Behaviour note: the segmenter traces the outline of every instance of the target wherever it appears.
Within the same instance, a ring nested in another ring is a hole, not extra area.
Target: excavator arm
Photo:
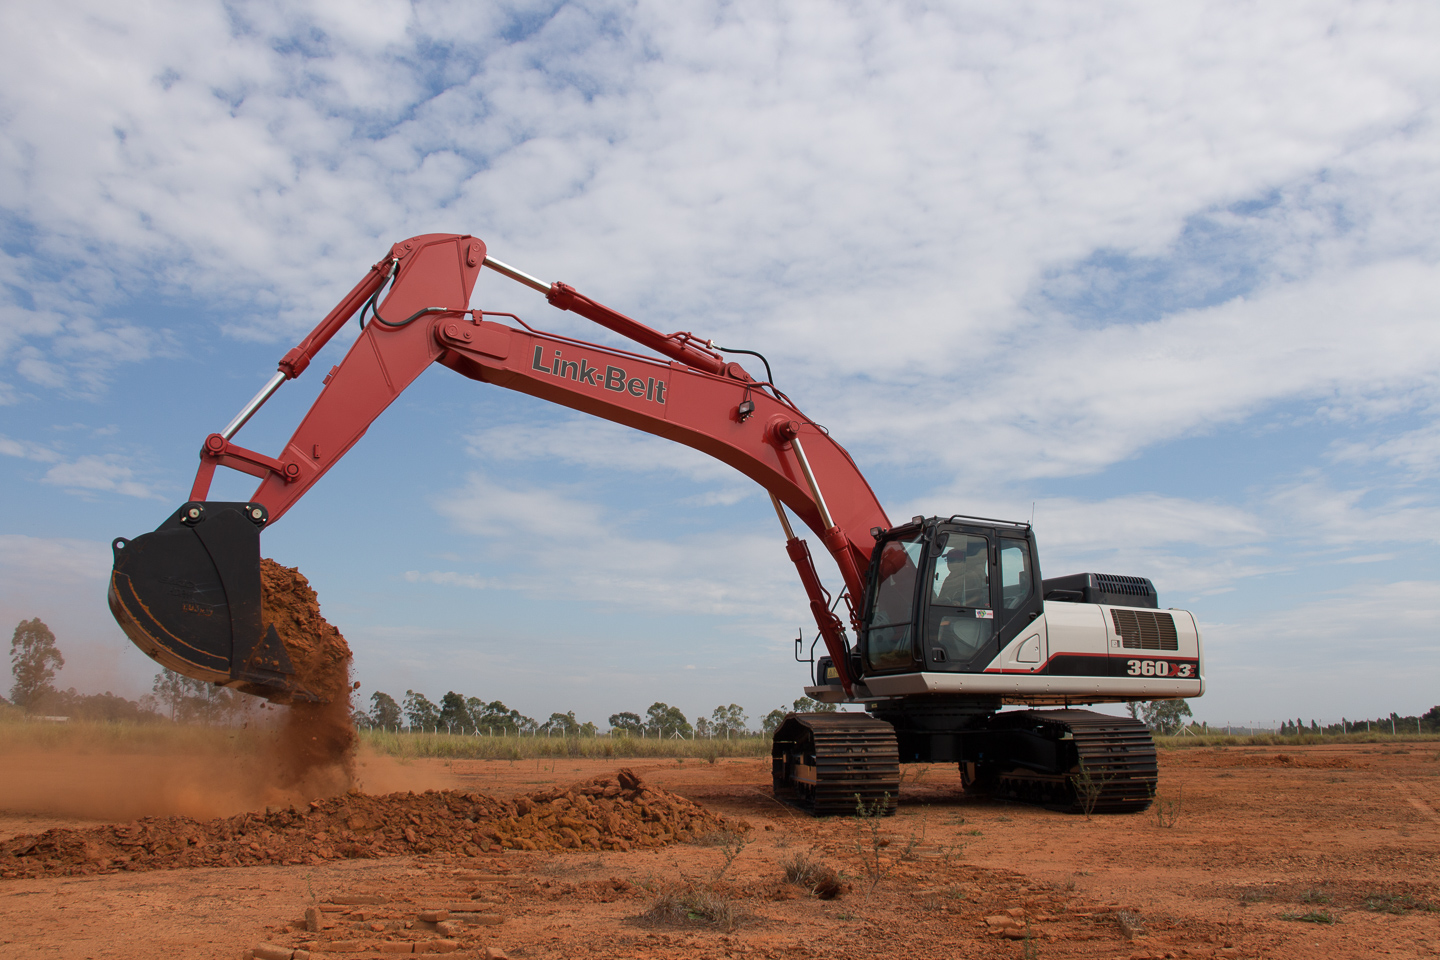
[[[874,494],[846,451],[771,384],[759,381],[690,333],[663,334],[560,284],[547,284],[488,256],[483,242],[469,235],[424,235],[397,244],[304,340],[284,356],[274,377],[224,430],[206,438],[190,500],[153,533],[117,541],[108,601],[118,622],[143,651],[176,671],[283,702],[313,696],[297,684],[282,644],[260,621],[259,532],[282,516],[362,437],[372,422],[428,367],[436,362],[472,379],[511,389],[693,447],[741,471],[770,492],[822,636],[847,692],[852,685],[845,634],[803,541],[790,528],[785,507],[817,534],[837,565],[850,599],[853,626],[874,541],[870,531],[890,525]],[[487,267],[544,293],[554,307],[575,312],[661,355],[661,359],[535,330],[509,314],[519,327],[493,321],[467,305],[479,272]],[[237,445],[232,438],[281,384],[302,374],[318,351],[357,313],[368,322],[340,364],[326,374],[325,387],[279,455],[270,457]],[[215,470],[220,465],[254,475],[261,480],[249,502],[221,503],[206,500]]]

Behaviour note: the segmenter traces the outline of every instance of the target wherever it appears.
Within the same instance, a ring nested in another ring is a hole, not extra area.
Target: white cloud
[[[1433,679],[1440,664],[1434,625],[1440,615],[1440,583],[1432,581],[1401,581],[1385,583],[1360,583],[1307,601],[1242,619],[1202,624],[1206,650],[1207,695],[1195,705],[1196,713],[1214,720],[1239,722],[1280,717],[1384,716],[1394,709],[1403,715],[1421,713],[1434,703]]]
[[[63,460],[62,455],[52,449],[34,442],[12,439],[0,434],[0,454],[21,458],[43,463],[55,463]]]
[[[48,446],[30,441],[16,440],[0,434],[0,454],[51,465],[43,477],[44,482],[65,488],[71,492],[96,491],[116,492],[128,496],[154,499],[160,496],[136,478],[136,472],[127,459],[117,454],[83,455],[73,459]],[[106,429],[94,433],[100,436],[106,435]]]
[[[1418,429],[1406,431],[1388,439],[1372,441],[1337,441],[1331,446],[1330,455],[1334,461],[1344,463],[1384,463],[1399,469],[1412,478],[1419,479],[1433,477],[1440,466],[1440,423],[1431,423]]]
[[[209,293],[262,289],[262,301],[291,327],[310,323],[391,238],[442,225],[482,230],[506,258],[543,273],[562,272],[602,299],[635,307],[659,326],[689,326],[774,350],[791,380],[823,385],[822,367],[867,371],[896,386],[949,369],[958,358],[1032,353],[1050,339],[1014,311],[1045,274],[1104,250],[1161,257],[1195,214],[1280,193],[1277,260],[1317,242],[1434,250],[1426,229],[1435,192],[1420,162],[1434,143],[1428,90],[1436,72],[1425,37],[1435,15],[1420,4],[1371,19],[1340,3],[1303,11],[1224,4],[1187,14],[1139,4],[1111,16],[1064,6],[838,11],[822,3],[692,9],[653,4],[461,13],[448,4],[390,5],[362,30],[319,7],[157,5],[117,21],[101,7],[9,9],[7,63],[39,97],[11,98],[3,152],[15,214],[43,230],[50,256],[103,244],[112,287],[130,264],[159,263],[168,282]],[[533,18],[540,26],[507,44],[498,31]],[[1289,263],[1277,276],[1309,276],[1319,265]],[[1323,215],[1337,206],[1345,210],[1348,234]],[[1116,418],[1098,402],[1085,412]]]
[[[73,492],[84,491],[116,492],[128,496],[153,499],[164,499],[146,485],[135,479],[135,471],[119,455],[83,455],[72,461],[57,464],[49,469],[44,478],[45,482],[63,487]]]
[[[593,418],[576,418],[557,421],[537,419],[529,422],[490,425],[467,436],[466,441],[470,454],[484,461],[536,462],[562,463],[593,470],[662,474],[683,477],[696,482],[735,487],[738,475],[733,468],[691,448],[626,427]],[[732,498],[718,502],[736,502]]]
[[[108,580],[113,559],[109,545],[101,542],[62,538],[41,538],[12,534],[0,534],[0,565],[7,569],[6,580],[10,583],[20,580],[30,583],[63,584],[97,583]]]
[[[652,610],[687,611],[705,615],[746,616],[768,620],[803,609],[803,596],[785,559],[782,540],[733,530],[718,538],[711,533],[664,538],[658,535],[638,536],[629,531],[638,522],[556,488],[512,489],[474,472],[463,487],[437,499],[436,508],[464,531],[488,539],[489,562],[508,571],[500,577],[445,571],[408,573],[405,579],[481,589],[510,589],[538,595]]]
[[[1440,544],[1440,505],[1412,494],[1396,494],[1386,490],[1367,489],[1363,487],[1338,490],[1321,478],[1310,478],[1272,492],[1270,501],[1278,515],[1282,517],[1291,536],[1301,540],[1342,545],[1399,543]]]
[[[135,318],[157,299],[207,305],[196,323],[227,323],[225,335],[275,342],[310,328],[394,239],[435,230],[478,231],[501,259],[580,289],[664,331],[682,329],[767,353],[780,385],[853,451],[872,478],[944,472],[949,490],[1017,502],[1026,480],[1094,475],[1179,438],[1215,435],[1276,408],[1369,435],[1326,439],[1334,465],[1376,465],[1375,480],[1355,489],[1313,470],[1272,491],[1217,477],[1214,497],[1135,494],[1041,499],[1037,515],[1048,567],[1097,562],[1151,575],[1168,590],[1221,591],[1290,565],[1295,543],[1333,555],[1368,539],[1432,544],[1438,509],[1428,491],[1402,487],[1435,473],[1435,430],[1412,422],[1440,402],[1437,85],[1440,12],[1433,4],[1080,4],[851,6],[814,2],[512,4],[157,1],[116,14],[113,3],[0,5],[0,402],[17,405],[131,389],[115,375],[214,335]],[[581,596],[759,614],[794,582],[772,542],[634,533],[645,504],[601,509],[572,487],[523,485],[531,465],[662,475],[699,484],[688,504],[728,505],[752,488],[703,455],[608,425],[570,421],[486,426],[469,443],[510,478],[475,477],[443,511],[486,543],[552,544],[585,530],[580,573],[543,552],[509,555],[513,571],[413,571],[416,582],[541,591],[550,576]],[[76,458],[10,425],[0,453],[48,465],[47,481],[75,491],[150,495],[131,463],[105,451]],[[566,333],[614,339],[499,277],[482,276],[476,300]],[[979,510],[970,495],[937,506]]]
[[[506,589],[504,581],[493,578],[487,578],[453,572],[431,572],[407,571],[403,576],[406,582],[413,583],[423,582],[449,586],[459,586],[475,590]]]

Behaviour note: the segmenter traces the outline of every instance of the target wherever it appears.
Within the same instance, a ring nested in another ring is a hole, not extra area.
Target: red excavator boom
[[[787,553],[794,561],[841,683],[848,692],[853,682],[846,636],[803,540],[793,535],[784,507],[818,535],[837,565],[849,597],[858,603],[874,542],[870,530],[891,525],[875,496],[846,451],[769,382],[759,381],[707,342],[689,333],[663,334],[588,298],[563,283],[546,284],[488,256],[484,242],[470,235],[431,234],[399,242],[303,341],[285,355],[275,376],[224,430],[206,437],[190,500],[152,534],[115,541],[115,566],[109,593],[112,611],[133,641],[158,661],[190,676],[225,684],[281,702],[310,695],[296,685],[283,646],[260,626],[259,531],[285,514],[364,434],[372,422],[430,365],[437,362],[467,377],[528,394],[693,447],[736,468],[770,492],[787,537]],[[325,375],[325,387],[285,447],[274,458],[237,445],[233,436],[285,380],[300,376],[320,349],[358,312],[364,328],[342,361]],[[517,317],[469,308],[471,292],[482,268],[489,268],[545,293],[552,306],[571,310],[661,355],[662,359],[535,330]],[[217,466],[230,467],[261,479],[250,501],[231,505],[206,500]],[[490,316],[513,318],[519,328],[495,321]]]

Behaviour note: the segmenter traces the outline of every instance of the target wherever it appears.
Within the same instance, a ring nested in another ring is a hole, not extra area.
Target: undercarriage
[[[820,815],[893,812],[899,793],[899,763],[957,762],[966,794],[1086,814],[1138,812],[1150,807],[1157,781],[1156,753],[1147,728],[1136,720],[1076,709],[999,712],[985,701],[890,702],[872,704],[872,713],[791,714],[777,730],[772,747],[772,773],[776,797]]]

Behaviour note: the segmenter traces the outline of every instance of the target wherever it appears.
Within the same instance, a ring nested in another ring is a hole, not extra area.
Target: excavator
[[[485,242],[472,235],[429,234],[396,242],[312,332],[280,359],[277,372],[224,429],[205,438],[189,499],[153,532],[114,540],[108,603],[119,625],[142,651],[171,670],[283,704],[318,699],[300,680],[273,626],[261,622],[260,538],[363,437],[371,423],[431,364],[693,447],[731,466],[767,489],[818,629],[810,660],[815,675],[804,692],[817,701],[862,708],[788,715],[773,735],[771,772],[776,796],[820,816],[894,811],[903,763],[955,763],[965,793],[1088,813],[1144,810],[1153,799],[1158,777],[1154,744],[1144,723],[1075,707],[1201,696],[1204,686],[1200,630],[1190,612],[1161,608],[1148,578],[1089,573],[1043,579],[1031,524],[956,514],[891,522],[851,455],[774,384],[766,358],[754,351],[720,347],[690,332],[663,334],[560,283],[546,283],[489,255]],[[274,457],[240,446],[234,437],[281,385],[302,375],[318,352],[357,314],[361,331],[282,450]],[[483,268],[541,292],[551,306],[586,318],[649,351],[635,352],[537,330],[516,315],[471,308],[471,292]],[[215,469],[224,466],[260,480],[248,502],[208,500]],[[837,568],[844,589],[829,593],[792,516],[812,531]],[[759,358],[767,375],[759,380],[729,355]]]

